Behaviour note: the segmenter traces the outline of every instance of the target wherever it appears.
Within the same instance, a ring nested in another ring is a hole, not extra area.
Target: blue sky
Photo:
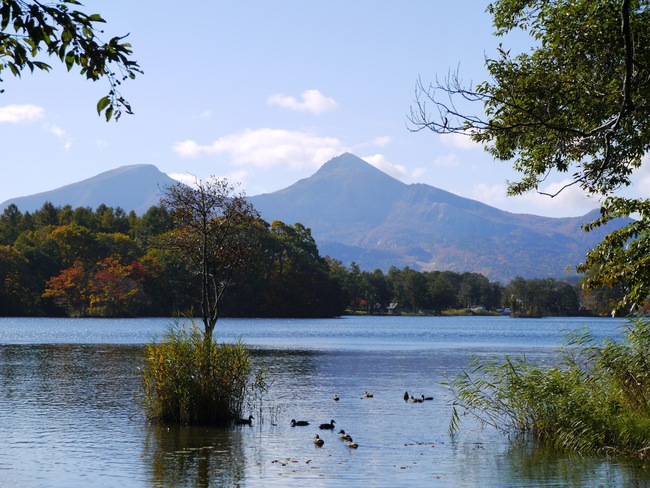
[[[177,178],[222,176],[239,183],[248,196],[275,191],[313,174],[326,161],[343,152],[351,152],[405,183],[424,183],[513,212],[553,216],[579,216],[599,205],[573,188],[554,199],[532,193],[516,198],[505,196],[506,180],[517,178],[509,163],[493,161],[480,147],[463,138],[423,132],[413,133],[407,129],[407,115],[413,102],[416,79],[432,81],[459,67],[462,79],[475,82],[485,79],[484,58],[493,54],[499,41],[492,36],[491,18],[485,11],[488,2],[477,0],[410,0],[300,1],[296,0],[220,2],[95,0],[84,2],[87,13],[101,13],[106,20],[105,37],[127,34],[144,74],[122,86],[122,94],[131,102],[135,115],[124,115],[118,123],[107,123],[95,113],[95,103],[108,89],[106,82],[89,82],[52,61],[53,73],[24,73],[21,79],[5,76],[0,97],[0,128],[2,135],[0,201],[57,188],[124,165],[147,163]],[[641,171],[630,194],[650,196],[650,171]],[[564,174],[548,180],[547,191],[562,184]],[[523,38],[503,41],[518,50]]]

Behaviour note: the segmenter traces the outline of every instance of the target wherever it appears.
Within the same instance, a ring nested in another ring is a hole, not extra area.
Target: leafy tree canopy
[[[135,78],[137,73],[142,73],[137,62],[130,58],[132,52],[131,45],[123,40],[126,36],[112,38],[105,42],[98,37],[104,32],[97,26],[106,22],[99,14],[87,14],[75,8],[83,5],[75,0],[61,0],[47,3],[35,1],[13,0],[1,0],[0,5],[0,82],[5,71],[19,77],[25,69],[49,71],[52,67],[41,59],[40,54],[44,52],[50,57],[57,57],[70,72],[74,67],[80,68],[80,74],[93,81],[103,78],[108,80],[110,87],[109,93],[97,102],[97,110],[99,114],[103,113],[107,121],[119,119],[123,110],[127,113],[132,113],[130,103],[120,94],[119,87],[124,80]]]
[[[415,105],[410,115],[413,131],[428,129],[438,133],[459,133],[485,145],[487,152],[497,159],[511,162],[522,175],[519,181],[509,182],[508,193],[515,196],[533,189],[541,193],[540,186],[551,173],[571,173],[571,183],[594,195],[607,197],[601,209],[601,217],[585,227],[589,230],[619,216],[641,216],[641,220],[612,233],[588,254],[586,261],[578,269],[588,273],[585,283],[589,287],[621,284],[627,292],[622,304],[633,305],[645,301],[650,291],[650,275],[640,272],[650,251],[648,200],[612,197],[616,191],[631,184],[631,176],[641,165],[650,145],[650,2],[641,0],[498,0],[489,5],[497,38],[518,30],[530,35],[532,48],[524,52],[514,52],[499,44],[495,58],[485,59],[490,79],[473,86],[465,86],[456,71],[443,81],[425,85],[418,80]],[[467,101],[482,104],[484,115],[463,113],[459,106]],[[627,252],[630,241],[635,251]]]

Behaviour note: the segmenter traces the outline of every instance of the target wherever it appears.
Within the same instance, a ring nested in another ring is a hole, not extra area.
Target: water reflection
[[[520,486],[549,486],[549,484],[586,487],[599,486],[607,487],[614,486],[637,487],[648,486],[650,482],[650,474],[643,467],[643,463],[610,461],[606,462],[601,458],[596,458],[573,456],[560,456],[550,448],[546,448],[531,440],[516,440],[512,445],[508,455],[497,469],[505,473]]]
[[[245,478],[246,455],[243,448],[240,428],[220,428],[154,425],[147,428],[145,439],[143,456],[150,466],[150,485],[166,487],[189,486],[204,487],[213,486],[235,486]]]
[[[468,343],[451,341],[452,322],[446,320],[440,346],[428,322],[392,319],[389,326],[376,322],[360,336],[371,347],[356,347],[352,335],[343,347],[296,347],[296,339],[327,336],[329,329],[352,323],[346,334],[363,327],[363,321],[303,322],[303,328],[310,328],[303,336],[295,322],[284,346],[276,333],[272,345],[253,346],[253,358],[268,367],[270,388],[262,410],[247,412],[255,415],[254,425],[217,428],[149,425],[143,418],[137,396],[140,389],[139,367],[142,363],[143,344],[84,344],[76,342],[44,344],[0,344],[0,486],[164,486],[336,486],[343,483],[349,486],[650,486],[647,465],[557,456],[526,443],[512,443],[500,434],[465,423],[460,435],[452,441],[447,433],[450,414],[446,393],[439,382],[468,365],[473,354],[484,356],[525,353],[532,360],[547,361],[552,358],[552,327],[542,338],[541,327],[518,330],[517,341],[508,346],[501,337],[498,348],[475,337]],[[353,436],[360,449],[350,451],[334,432],[320,432],[316,426],[331,419]],[[419,337],[423,323],[434,339],[401,347],[394,342],[398,323],[409,337]],[[434,400],[417,404],[403,401],[404,390],[416,395],[432,395]],[[291,428],[291,418],[310,420],[309,427]],[[315,449],[312,438],[317,433],[326,440],[324,447]],[[275,323],[259,322],[259,329],[270,331]],[[373,399],[361,399],[365,390],[374,392]],[[125,334],[126,323],[118,323],[120,334]],[[530,335],[531,347],[521,345]],[[103,321],[101,327],[110,328],[111,321]],[[465,321],[465,337],[472,335]],[[331,399],[335,393],[341,398],[337,403]]]

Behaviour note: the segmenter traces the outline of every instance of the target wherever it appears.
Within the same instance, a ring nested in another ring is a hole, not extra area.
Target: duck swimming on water
[[[351,436],[344,431],[345,430],[340,430],[339,432],[339,436],[341,440],[346,441],[350,441],[352,440]]]
[[[320,424],[319,428],[325,430],[330,430],[334,429],[335,420],[331,420],[330,423],[326,423]]]
[[[318,436],[320,435],[316,435],[314,438],[314,444],[318,447],[319,447],[323,446],[324,442],[325,441]]]
[[[294,419],[292,419],[291,422],[291,427],[300,426],[306,426],[310,425],[308,421],[297,421]]]
[[[255,418],[251,415],[249,415],[248,419],[241,418],[236,420],[236,424],[241,425],[252,425],[252,419],[254,419]]]

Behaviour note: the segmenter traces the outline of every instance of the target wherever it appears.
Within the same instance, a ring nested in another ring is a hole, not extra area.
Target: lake
[[[552,361],[565,333],[586,325],[600,338],[618,336],[624,320],[571,318],[519,319],[504,317],[356,317],[322,320],[221,319],[216,328],[218,340],[231,341],[241,338],[252,350],[255,361],[268,368],[270,387],[262,408],[248,413],[255,415],[252,425],[221,428],[148,425],[139,406],[139,372],[144,344],[163,334],[171,319],[61,319],[1,318],[0,328],[0,486],[37,487],[115,486],[126,487],[232,486],[386,486],[547,486],[649,486],[648,465],[586,458],[565,457],[539,451],[465,418],[460,435],[452,439],[448,434],[451,409],[442,381],[466,367],[475,355],[482,357],[523,354],[536,361]],[[405,389],[414,395],[432,395],[434,400],[416,404],[402,401]],[[337,436],[340,428],[352,435],[359,448],[350,450]],[[335,419],[336,431],[320,431],[317,425]],[[290,420],[309,420],[310,426],[291,428]],[[314,446],[313,435],[318,434],[326,441],[322,447]],[[362,398],[365,391],[373,392],[373,398]]]

